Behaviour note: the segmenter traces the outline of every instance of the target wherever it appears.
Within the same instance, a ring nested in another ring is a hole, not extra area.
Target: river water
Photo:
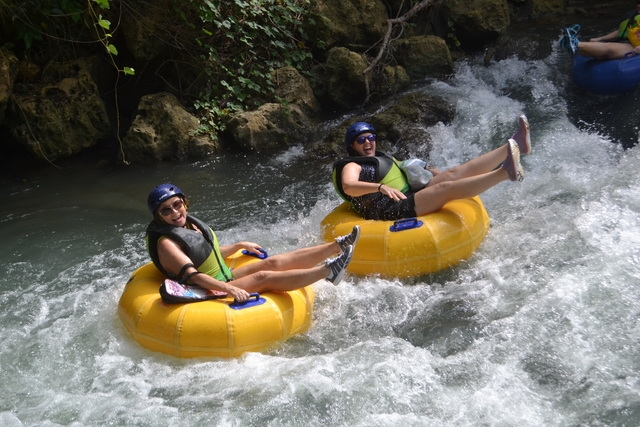
[[[510,58],[485,67],[472,61],[458,64],[454,78],[443,82],[427,82],[419,89],[444,97],[458,107],[455,122],[430,128],[436,142],[429,161],[440,168],[455,165],[501,144],[515,128],[517,115],[526,113],[532,126],[533,154],[522,158],[527,177],[522,183],[503,183],[481,195],[493,224],[480,249],[463,264],[436,274],[402,281],[348,276],[338,287],[318,281],[313,325],[310,331],[263,353],[251,353],[232,360],[182,360],[145,350],[129,337],[117,316],[117,304],[131,271],[149,260],[142,242],[147,221],[146,194],[158,183],[170,181],[179,185],[191,198],[193,213],[212,224],[223,243],[253,239],[273,254],[320,242],[320,220],[340,202],[329,184],[329,164],[303,161],[304,145],[270,156],[229,155],[195,163],[109,169],[77,166],[31,172],[22,180],[4,181],[0,211],[0,342],[0,426],[325,426],[476,426],[634,426],[640,424],[640,164],[638,115],[598,115],[599,108],[621,112],[640,101],[638,92],[611,101],[580,94],[568,80],[568,56],[554,47],[548,57],[531,62]],[[424,147],[417,142],[410,149],[419,154]]]

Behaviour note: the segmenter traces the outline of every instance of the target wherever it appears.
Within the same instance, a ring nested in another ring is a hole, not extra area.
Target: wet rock
[[[510,23],[510,11],[507,0],[451,0],[447,2],[454,30],[456,36],[465,48],[474,49],[479,49],[484,45],[494,40],[506,31]]]
[[[321,110],[321,105],[316,97],[310,84],[294,67],[288,66],[279,69],[273,72],[273,78],[276,89],[274,94],[276,99],[283,101],[291,105],[297,105],[306,114],[318,114]]]
[[[441,77],[453,71],[453,61],[449,50],[445,42],[442,38],[430,35],[424,36],[417,36],[404,39],[400,39],[393,43],[394,55],[400,64],[404,66],[408,75],[413,79],[423,79],[426,77]]]
[[[208,136],[195,136],[195,132],[199,125],[199,119],[185,110],[179,101],[174,95],[167,93],[158,93],[142,97],[132,124],[123,140],[123,149],[126,161],[139,163],[143,162],[190,158],[197,159],[219,151],[219,144]]]
[[[384,35],[386,30],[387,10],[384,3],[378,0],[326,0],[317,3],[318,13],[325,18],[318,20],[314,26],[310,26],[308,31],[315,34],[316,38],[323,40],[327,49],[337,46],[342,46],[353,50],[366,49],[378,42]]]
[[[54,84],[16,84],[15,89],[15,104],[12,108],[10,130],[13,137],[37,158],[47,161],[54,161],[61,158],[69,157],[97,144],[101,140],[109,137],[112,133],[105,106],[88,70],[80,68],[75,77],[67,77]]]
[[[300,107],[295,104],[285,105],[277,103],[267,103],[253,111],[242,112],[234,115],[227,124],[227,132],[232,143],[228,148],[245,151],[256,152],[262,152],[286,147],[293,144],[305,141],[312,131],[314,124],[302,111]]]
[[[353,108],[362,104],[366,97],[366,85],[364,72],[368,65],[364,57],[360,54],[343,47],[336,47],[329,51],[326,63],[319,67],[315,67],[314,74],[316,78],[317,86],[314,88],[318,94],[329,102],[334,104],[339,108],[347,110]]]

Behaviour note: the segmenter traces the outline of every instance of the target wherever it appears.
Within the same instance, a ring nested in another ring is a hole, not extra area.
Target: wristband
[[[186,284],[189,279],[194,276],[198,274],[204,274],[198,271],[196,271],[189,274],[177,283]]]
[[[378,188],[378,192],[381,192],[381,188],[383,184],[380,184]]]

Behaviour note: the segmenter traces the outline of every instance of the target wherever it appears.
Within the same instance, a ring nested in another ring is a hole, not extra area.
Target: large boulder
[[[237,113],[231,117],[226,126],[230,141],[228,149],[255,152],[261,152],[284,148],[306,140],[312,132],[315,124],[304,113],[298,105],[294,104],[267,103],[261,106],[256,110]]]
[[[532,0],[532,16],[535,17],[560,15],[564,12],[565,4],[565,0]]]
[[[449,11],[451,20],[454,26],[455,35],[465,48],[472,49],[479,49],[486,44],[495,40],[506,31],[510,23],[510,9],[507,0],[449,0],[447,4]]]
[[[272,77],[275,87],[275,91],[274,95],[276,100],[283,101],[291,105],[296,105],[306,114],[312,115],[320,112],[321,108],[320,104],[316,97],[310,84],[293,66],[287,66],[274,71]]]
[[[364,72],[368,65],[364,57],[360,54],[343,47],[336,47],[329,50],[326,62],[314,68],[313,72],[315,77],[316,93],[328,103],[337,105],[341,109],[347,110],[362,104],[366,97],[366,85]]]
[[[274,71],[272,77],[275,89],[274,102],[267,103],[253,111],[247,111],[234,114],[226,124],[226,138],[228,149],[253,152],[279,149],[306,140],[313,132],[317,124],[314,118],[321,110],[320,104],[316,98],[310,84],[295,68],[288,66]]]
[[[423,79],[426,77],[441,77],[453,71],[453,61],[449,50],[445,42],[442,38],[431,35],[417,36],[396,40],[392,45],[394,51],[394,55],[400,64],[404,66],[408,75],[413,79]]]
[[[141,97],[135,117],[123,141],[124,160],[130,162],[144,162],[179,159],[198,159],[219,151],[219,145],[208,136],[196,136],[195,132],[200,123],[198,118],[187,112],[175,96],[168,93],[158,93]]]
[[[366,112],[361,115],[352,117],[329,132],[322,141],[309,146],[309,154],[315,156],[328,156],[341,157],[346,155],[344,144],[344,135],[347,128],[352,124],[358,121],[365,121],[371,123],[377,131],[378,139],[377,149],[396,153],[401,157],[407,158],[407,154],[404,147],[408,145],[420,146],[420,155],[426,160],[431,150],[432,139],[428,128],[440,123],[449,124],[455,116],[455,107],[442,97],[432,96],[422,92],[406,93],[385,102],[385,107],[381,109],[379,105],[373,106]]]
[[[353,50],[362,51],[377,43],[384,35],[386,31],[387,10],[384,3],[378,0],[325,0],[317,3],[317,10],[320,17],[316,25],[309,30],[316,33],[315,38],[323,41],[327,49],[336,46],[345,46]]]
[[[112,130],[103,101],[100,97],[97,88],[88,70],[80,68],[75,76],[63,78],[55,84],[15,84],[14,89],[15,103],[11,117],[10,131],[13,137],[36,157],[47,161],[51,161],[75,155],[111,136]]]
[[[372,86],[375,92],[371,95],[379,94],[381,99],[396,94],[409,87],[411,83],[411,80],[405,68],[400,65],[389,65],[385,66],[379,79],[373,79],[375,83],[373,86],[370,82],[370,89]]]

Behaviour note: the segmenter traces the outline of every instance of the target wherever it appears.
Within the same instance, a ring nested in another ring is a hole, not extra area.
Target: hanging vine
[[[127,165],[129,164],[125,157],[122,140],[120,136],[120,115],[118,93],[118,85],[121,74],[130,75],[135,75],[135,70],[131,67],[124,67],[120,69],[115,61],[114,57],[118,55],[118,51],[116,47],[110,40],[112,36],[111,26],[111,22],[96,12],[91,3],[94,3],[102,9],[109,9],[110,5],[110,0],[87,0],[89,11],[96,30],[99,35],[99,42],[105,47],[109,60],[117,72],[114,88],[116,127],[116,137],[118,141],[120,153],[123,163]]]

